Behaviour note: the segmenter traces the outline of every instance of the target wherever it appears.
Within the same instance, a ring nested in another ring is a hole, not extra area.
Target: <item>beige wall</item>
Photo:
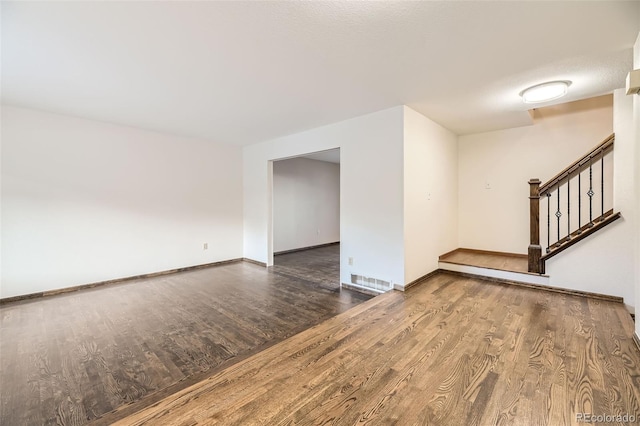
[[[528,180],[533,177],[546,181],[595,146],[613,132],[613,120],[612,98],[610,95],[538,110],[533,114],[534,125],[478,134],[460,136],[458,142],[459,210],[459,247],[519,253],[526,253],[529,242],[529,217]]]
[[[340,164],[303,158],[293,158],[273,162],[273,251],[278,252],[340,241]]]
[[[633,95],[633,109],[634,135],[636,151],[635,154],[635,175],[636,225],[636,254],[640,256],[640,94]],[[636,256],[635,261],[636,265],[635,286],[635,295],[636,307],[640,307],[640,259]],[[634,46],[634,69],[640,69],[640,33],[639,33]],[[640,336],[640,321],[636,321],[636,335]],[[640,16],[639,18],[639,26],[640,24]]]
[[[10,297],[242,257],[242,152],[240,147],[220,145],[211,142],[28,109],[2,106],[2,230],[1,234],[2,258],[1,297]]]
[[[638,258],[636,251],[636,232],[637,211],[635,197],[635,157],[637,148],[634,140],[633,119],[633,99],[625,94],[625,89],[619,89],[614,92],[613,124],[616,137],[613,158],[615,166],[613,178],[613,207],[615,212],[621,212],[623,217],[596,234],[578,243],[547,262],[546,271],[550,278],[550,285],[559,287],[606,294],[623,297],[626,305],[632,310],[635,305],[634,291],[635,264]]]
[[[351,274],[355,274],[390,281],[396,284],[404,283],[403,196],[403,115],[404,107],[400,106],[295,134],[248,146],[243,148],[244,224],[244,257],[272,264],[271,246],[272,202],[269,168],[272,161],[340,147],[341,170],[340,175],[340,253],[340,272],[342,283],[351,283]]]
[[[404,107],[404,219],[405,283],[408,283],[438,268],[438,256],[457,247],[457,138],[455,134],[408,107]]]

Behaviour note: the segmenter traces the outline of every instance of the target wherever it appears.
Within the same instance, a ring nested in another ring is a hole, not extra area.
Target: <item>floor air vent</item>
[[[380,292],[385,292],[391,289],[391,282],[363,276],[354,274],[351,274],[351,282],[352,284],[370,289]]]

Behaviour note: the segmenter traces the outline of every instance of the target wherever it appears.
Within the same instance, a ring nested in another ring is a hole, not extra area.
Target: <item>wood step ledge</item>
[[[459,248],[438,257],[440,262],[449,264],[491,269],[501,271],[530,274],[527,269],[528,263],[526,254],[522,254],[463,248]]]

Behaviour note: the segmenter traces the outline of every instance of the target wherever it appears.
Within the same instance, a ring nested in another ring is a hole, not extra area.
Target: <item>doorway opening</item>
[[[333,290],[340,290],[340,148],[308,154],[296,157],[273,161],[272,178],[272,237],[273,271],[310,284]]]

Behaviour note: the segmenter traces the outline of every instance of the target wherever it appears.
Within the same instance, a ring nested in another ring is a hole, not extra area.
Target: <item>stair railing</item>
[[[538,179],[529,179],[530,193],[530,244],[528,248],[528,272],[544,274],[546,260],[562,251],[604,226],[620,217],[620,213],[614,214],[609,207],[606,211],[604,206],[610,207],[612,203],[611,161],[615,138],[614,133],[585,155],[570,165],[544,184]],[[540,210],[546,211],[546,229],[540,227]],[[543,254],[541,243],[541,235],[542,241],[546,240],[546,247]]]

